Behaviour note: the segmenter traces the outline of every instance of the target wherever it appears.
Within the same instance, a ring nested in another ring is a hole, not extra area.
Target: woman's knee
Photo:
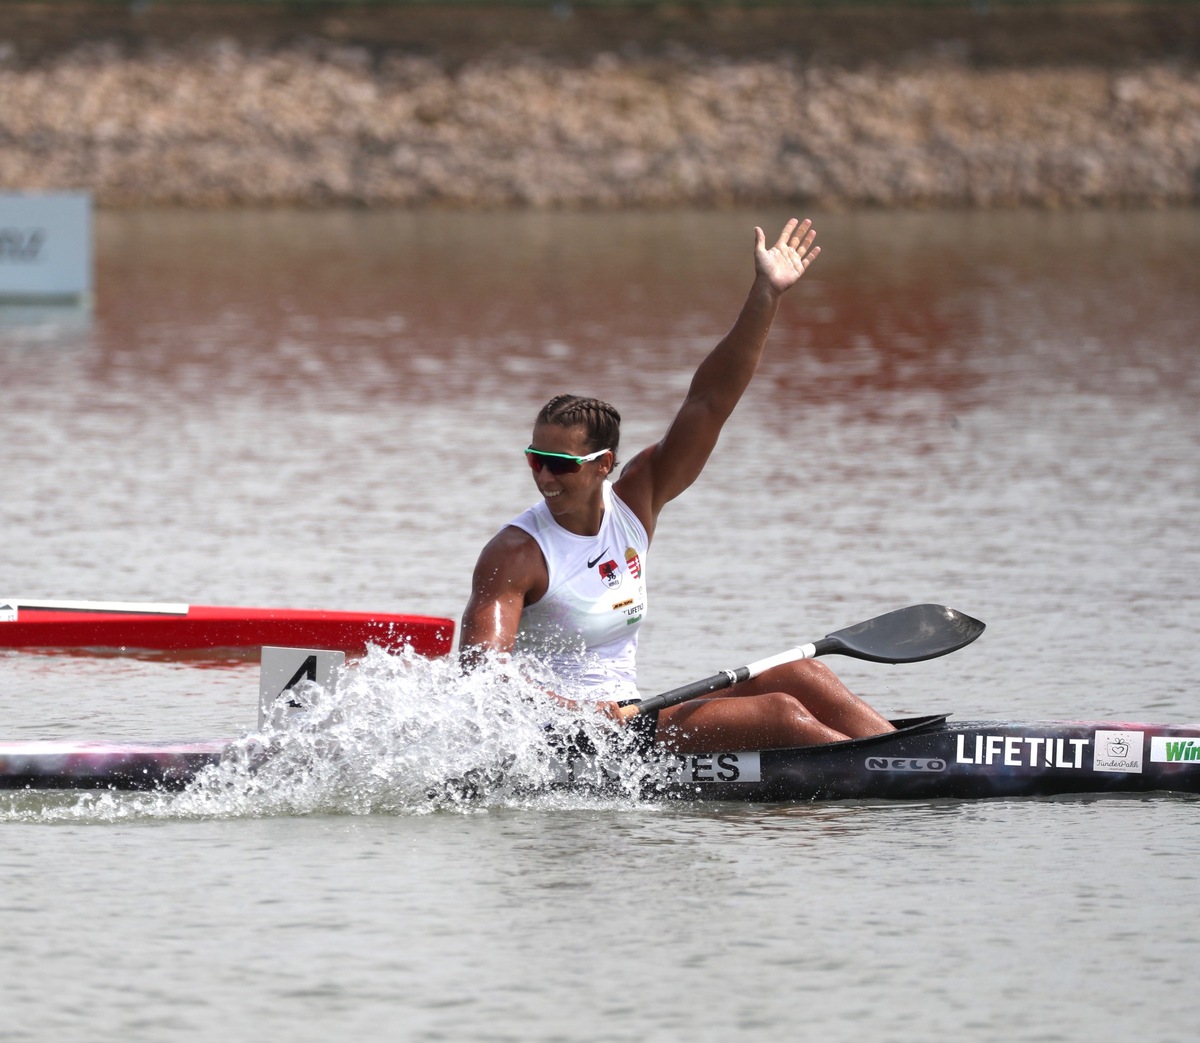
[[[836,741],[846,737],[814,715],[805,704],[792,693],[780,691],[762,694],[758,699],[761,724],[764,732],[772,737],[772,744],[785,745],[804,745]]]
[[[807,726],[816,720],[805,704],[793,693],[781,690],[763,693],[756,698],[755,705],[758,712],[777,726],[789,727],[798,725]]]
[[[837,682],[836,676],[826,664],[814,659],[807,659],[784,664],[771,670],[762,675],[762,680],[768,687],[777,687],[781,691],[801,698],[804,691],[824,689]]]

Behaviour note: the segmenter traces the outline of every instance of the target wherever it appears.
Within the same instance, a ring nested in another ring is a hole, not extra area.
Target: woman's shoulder
[[[481,556],[492,554],[514,554],[529,551],[535,551],[539,553],[537,541],[531,533],[516,524],[517,518],[514,521],[502,527],[488,542],[484,547]]]
[[[518,587],[524,591],[534,590],[544,586],[547,574],[545,559],[537,541],[528,533],[512,525],[507,525],[494,535],[481,551],[476,565],[474,585],[476,590]]]
[[[654,449],[652,445],[638,453],[623,467],[620,475],[612,484],[612,492],[641,525],[648,543],[654,532],[653,495],[653,477],[651,471],[651,457]]]

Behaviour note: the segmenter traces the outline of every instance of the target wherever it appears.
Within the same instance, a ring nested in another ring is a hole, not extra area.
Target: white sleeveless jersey
[[[604,691],[596,696],[611,699],[636,698],[636,656],[638,633],[647,611],[646,562],[648,539],[643,524],[605,481],[603,488],[604,513],[599,534],[585,537],[570,532],[557,523],[543,500],[509,523],[531,535],[539,545],[547,565],[549,580],[546,593],[538,602],[523,608],[515,649],[544,659],[569,687]]]

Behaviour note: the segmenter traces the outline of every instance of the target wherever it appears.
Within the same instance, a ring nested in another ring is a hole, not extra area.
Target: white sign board
[[[260,693],[258,726],[261,731],[269,720],[280,724],[293,714],[304,710],[303,704],[289,694],[290,690],[304,681],[313,681],[320,689],[333,690],[338,672],[344,665],[346,656],[342,651],[263,646],[261,650],[260,679]]]
[[[45,298],[78,298],[90,295],[92,288],[92,241],[91,198],[85,194],[0,194],[0,298],[30,299]]]

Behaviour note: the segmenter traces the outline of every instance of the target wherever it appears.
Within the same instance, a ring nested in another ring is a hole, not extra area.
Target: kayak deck
[[[898,720],[896,733],[805,748],[672,759],[658,788],[665,797],[720,800],[785,801],[971,799],[1127,792],[1200,792],[1200,724],[1172,725],[1103,721],[950,721],[948,714]]]
[[[645,795],[659,799],[755,802],[970,799],[1162,791],[1200,794],[1200,724],[1168,725],[1102,721],[969,721],[953,723],[942,714],[898,720],[896,732],[870,738],[794,749],[716,752],[702,755],[662,755],[653,761]],[[184,788],[206,765],[219,763],[231,739],[176,743],[18,742],[0,743],[0,789],[61,789],[168,790]],[[570,786],[576,765],[564,764],[563,784]],[[581,771],[578,776],[594,778],[594,773]]]
[[[417,654],[432,657],[449,654],[456,624],[450,618],[405,614],[195,605],[85,602],[28,602],[0,600],[0,649],[102,650],[106,649],[178,652],[221,649],[256,650],[262,646],[311,646],[342,651],[349,655],[362,655],[370,643],[393,651],[410,645]]]

